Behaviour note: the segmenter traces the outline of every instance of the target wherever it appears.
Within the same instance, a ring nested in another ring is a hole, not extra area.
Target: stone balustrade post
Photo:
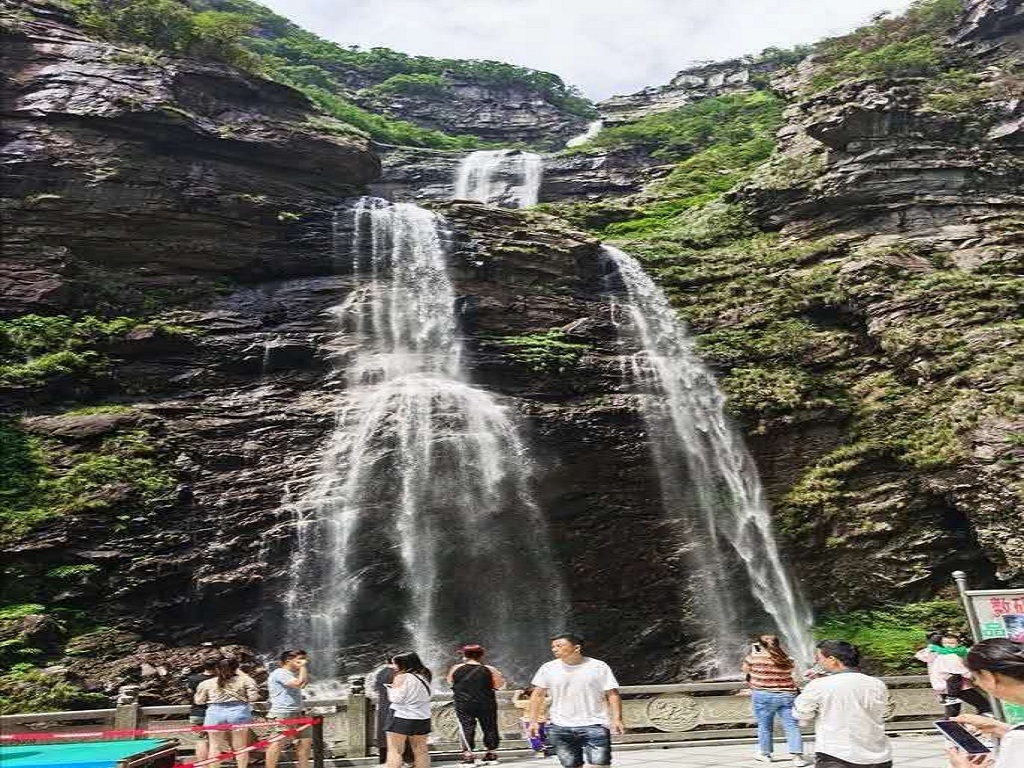
[[[139,729],[141,710],[138,700],[139,686],[133,685],[120,687],[115,703],[113,730],[134,730]],[[136,738],[133,734],[132,738]]]
[[[350,690],[347,700],[346,716],[348,741],[347,758],[369,756],[369,740],[370,724],[369,720],[370,708],[364,690],[365,680],[363,676],[349,678]]]

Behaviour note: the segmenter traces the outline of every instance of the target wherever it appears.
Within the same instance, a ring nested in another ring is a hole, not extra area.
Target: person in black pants
[[[390,704],[388,685],[392,683],[396,674],[396,669],[391,656],[388,656],[383,667],[379,669],[373,681],[373,688],[376,707],[375,728],[378,753],[378,762],[382,764],[386,763],[388,750],[386,732],[393,716]],[[411,744],[407,739],[403,753],[403,762],[411,766],[414,760]]]
[[[483,764],[493,764],[498,762],[496,751],[500,741],[497,720],[497,704],[495,691],[504,685],[502,674],[498,669],[483,663],[485,648],[475,644],[469,644],[460,648],[464,660],[450,668],[447,678],[454,691],[454,704],[462,735],[464,749],[461,764],[472,765],[476,762],[474,757],[476,726],[478,721],[482,732],[485,751]]]

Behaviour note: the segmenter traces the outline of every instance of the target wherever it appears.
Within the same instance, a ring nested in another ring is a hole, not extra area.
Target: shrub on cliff
[[[109,40],[137,43],[176,55],[206,58],[251,68],[256,64],[255,57],[241,45],[242,38],[251,30],[251,21],[241,14],[211,10],[196,12],[176,0],[72,0],[79,20],[86,29]]]
[[[30,712],[39,712],[99,708],[111,705],[110,698],[102,694],[88,692],[56,675],[34,667],[29,664],[17,664],[9,671],[0,676],[0,715]]]
[[[680,161],[703,149],[722,144],[737,145],[755,139],[771,139],[780,126],[783,101],[771,93],[764,91],[748,91],[703,99],[673,110],[649,115],[633,122],[607,127],[578,151],[588,151],[595,148],[631,147],[649,151],[654,157],[668,161]]]
[[[417,74],[400,74],[394,75],[369,89],[371,93],[384,95],[399,94],[441,97],[450,92],[450,83],[446,78],[440,75],[428,73],[419,73]]]
[[[137,513],[170,491],[174,485],[174,478],[159,462],[150,436],[143,430],[136,429],[109,436],[90,449],[75,449],[29,434],[15,420],[0,421],[0,542],[14,540],[41,523],[52,518],[94,510],[111,512],[128,506]]]
[[[811,81],[811,90],[821,90],[844,80],[865,77],[890,76],[931,76],[943,71],[946,57],[943,47],[944,38],[963,12],[962,0],[916,0],[904,15],[892,18],[879,18],[847,35],[826,40],[818,44],[816,53],[823,66]]]
[[[816,636],[822,639],[841,638],[853,643],[861,649],[865,660],[864,667],[871,674],[924,674],[924,666],[913,658],[914,652],[925,644],[926,633],[930,631],[967,631],[967,620],[959,603],[951,600],[936,600],[875,610],[828,614],[820,618],[815,629]]]

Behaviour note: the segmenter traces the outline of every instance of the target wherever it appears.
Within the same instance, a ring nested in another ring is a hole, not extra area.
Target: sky
[[[410,54],[455,58],[493,59],[553,72],[594,100],[666,83],[678,70],[700,60],[718,60],[756,52],[770,46],[787,47],[850,31],[881,10],[901,11],[909,5],[908,0],[635,0],[262,0],[265,5],[309,30],[343,45],[385,46]]]

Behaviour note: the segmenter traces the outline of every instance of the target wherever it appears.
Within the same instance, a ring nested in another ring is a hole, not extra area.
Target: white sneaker
[[[792,754],[792,763],[795,768],[803,768],[810,764],[802,754]]]
[[[759,753],[755,753],[754,759],[761,762],[770,763],[772,762],[772,756],[769,754]]]

